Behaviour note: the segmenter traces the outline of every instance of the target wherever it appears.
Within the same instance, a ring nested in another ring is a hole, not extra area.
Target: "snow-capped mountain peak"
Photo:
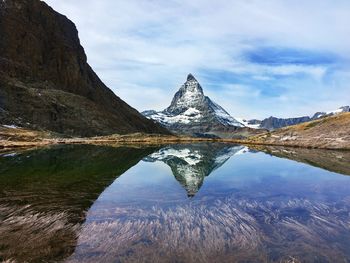
[[[201,87],[199,83],[194,77],[192,74],[189,74],[186,81],[176,93],[171,103],[171,105],[165,110],[169,113],[173,113],[176,114],[185,110],[192,107],[196,108],[197,107],[202,103],[205,98],[202,87]]]
[[[226,132],[237,129],[237,127],[244,127],[244,125],[231,116],[228,112],[204,94],[202,87],[193,75],[189,74],[186,81],[175,94],[170,106],[164,110],[159,112],[149,111],[142,112],[145,116],[162,124],[172,131],[176,133],[195,135],[215,136],[219,133]]]

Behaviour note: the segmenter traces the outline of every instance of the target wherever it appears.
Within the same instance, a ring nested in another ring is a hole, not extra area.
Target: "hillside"
[[[295,146],[315,148],[338,149],[350,149],[350,113],[343,113],[336,115],[323,118],[313,121],[287,127],[271,132],[249,138],[247,142],[255,144],[265,144],[276,145]]]
[[[136,132],[153,133],[169,133],[166,129],[146,118],[114,94],[99,78],[87,62],[87,58],[78,38],[78,32],[73,22],[55,11],[45,3],[39,0],[8,0],[0,2],[0,124],[9,124],[34,129],[48,130],[70,135],[89,136],[117,133],[123,134]]]
[[[306,116],[290,118],[279,118],[271,116],[271,117],[260,120],[254,119],[250,120],[246,120],[244,119],[240,121],[247,127],[265,129],[272,131],[281,128],[315,120],[322,118],[331,116],[346,112],[350,112],[350,106],[343,106],[335,110],[326,112],[317,112],[311,116]]]

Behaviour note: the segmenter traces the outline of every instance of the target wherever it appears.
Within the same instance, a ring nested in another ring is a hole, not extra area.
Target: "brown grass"
[[[271,132],[249,138],[243,142],[247,144],[264,145],[289,146],[308,148],[335,149],[341,149],[350,150],[350,112],[337,115],[309,122],[287,127]]]

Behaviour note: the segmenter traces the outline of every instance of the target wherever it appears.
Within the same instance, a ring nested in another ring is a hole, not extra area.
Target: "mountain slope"
[[[348,113],[343,113],[328,117],[321,118],[313,121],[279,129],[270,133],[259,135],[248,139],[249,143],[292,146],[333,149],[350,149],[350,112]]]
[[[257,119],[246,121],[248,120],[241,120],[241,121],[245,126],[253,128],[258,128],[262,129],[273,130],[302,123],[307,122],[321,118],[327,117],[346,112],[350,112],[350,106],[343,106],[336,110],[327,112],[318,112],[316,113],[312,116],[307,116],[292,118],[277,118],[272,116],[263,120],[255,120]]]
[[[170,130],[176,133],[202,137],[228,137],[241,136],[250,132],[256,133],[256,131],[252,131],[241,123],[232,117],[220,106],[214,102],[208,97],[204,95],[202,87],[193,76],[194,75],[189,74],[186,81],[176,93],[169,107],[162,111],[158,112],[152,110],[142,112],[145,116],[162,124]]]
[[[88,64],[86,55],[80,43],[77,30],[74,24],[64,16],[56,12],[41,0],[7,0],[0,3],[0,123],[7,124],[14,124],[30,128],[50,130],[66,134],[89,136],[116,133],[144,132],[149,133],[167,133],[166,129],[145,118],[118,97],[108,88],[102,82]]]

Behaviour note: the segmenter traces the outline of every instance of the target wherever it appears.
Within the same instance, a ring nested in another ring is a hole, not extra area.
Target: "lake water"
[[[32,151],[4,153],[0,157],[0,260],[12,262],[350,262],[350,176],[350,152],[270,147],[255,149],[229,144],[196,144],[141,148],[135,147],[67,146]]]

